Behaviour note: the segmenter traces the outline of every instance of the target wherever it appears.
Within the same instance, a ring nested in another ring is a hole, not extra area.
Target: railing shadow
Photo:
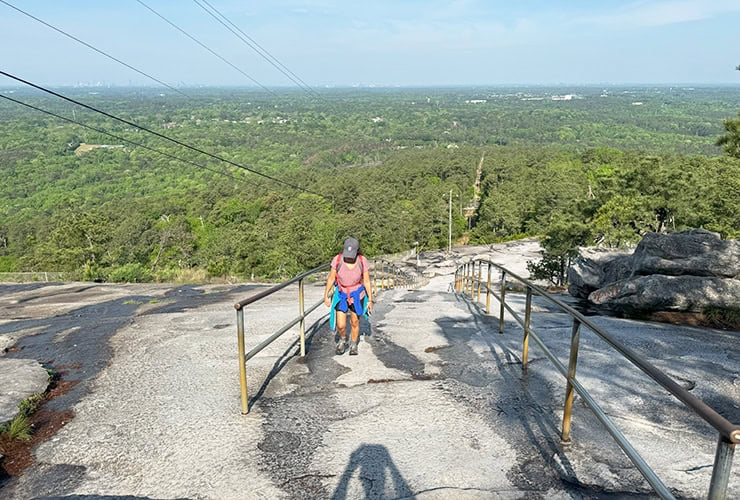
[[[507,345],[511,338],[505,338],[494,332],[500,322],[497,317],[485,315],[485,309],[474,303],[458,298],[470,314],[471,328],[483,334],[479,338],[485,342],[496,365],[497,371],[503,378],[507,389],[504,393],[518,395],[512,402],[499,400],[495,401],[496,409],[512,426],[519,425],[528,441],[537,452],[543,463],[552,468],[559,479],[576,477],[574,467],[565,453],[559,438],[560,431],[556,395],[551,384],[546,377],[536,372],[521,371],[521,357]],[[446,331],[444,323],[452,318],[439,318],[437,322],[442,333],[452,344],[460,340]]]
[[[264,394],[271,382],[293,358],[300,357],[300,353],[299,344],[300,338],[296,338],[276,361],[255,395],[250,398],[248,407],[250,411],[254,405]],[[328,317],[325,316],[315,321],[306,331],[306,354],[310,353],[314,335],[318,333],[322,327],[328,324]]]
[[[604,409],[610,402],[600,405],[584,384],[583,369],[580,377],[576,376],[579,346],[588,343],[581,342],[581,332],[592,332],[617,352],[620,358],[645,374],[708,424],[719,433],[709,490],[709,498],[724,498],[727,491],[735,443],[740,442],[740,426],[732,423],[698,397],[690,392],[693,387],[685,388],[663,370],[648,361],[650,357],[639,353],[616,338],[613,332],[608,332],[578,311],[528,280],[489,260],[475,259],[458,267],[455,274],[455,290],[470,297],[471,301],[480,302],[482,288],[488,304],[492,296],[500,304],[499,321],[499,332],[503,333],[505,329],[504,315],[506,310],[524,330],[524,339],[522,359],[524,369],[527,365],[529,339],[533,339],[560,374],[566,379],[566,390],[561,438],[563,442],[570,442],[570,436],[573,404],[577,394],[603,426],[658,495],[664,498],[673,498],[674,494],[655,473],[615,424]],[[567,365],[549,348],[531,326],[532,300],[536,295],[556,305],[558,309],[572,318],[570,349]],[[508,278],[526,287],[526,300],[524,318],[505,301]],[[493,268],[501,274],[499,289],[491,289]],[[482,270],[484,263],[487,268],[487,278],[483,281]],[[604,362],[596,368],[602,373]]]

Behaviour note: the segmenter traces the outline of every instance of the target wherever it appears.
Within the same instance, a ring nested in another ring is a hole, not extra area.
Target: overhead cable
[[[205,4],[220,17],[245,37],[252,44],[245,42],[245,43],[259,53],[260,50],[264,53],[263,57],[267,56],[268,57],[298,81],[292,80],[296,83],[300,82],[303,86],[317,97],[322,98],[314,89],[288,68],[279,60],[241,29],[207,0],[200,0]]]
[[[148,146],[117,135],[77,121],[38,107],[7,96],[0,94],[0,98],[8,100],[23,106],[54,117],[85,128],[111,137],[116,139],[156,153],[172,159],[196,166],[196,167],[210,171],[214,173],[228,177],[235,181],[242,182],[255,186],[257,185],[244,179],[237,178],[227,172],[219,171],[206,166]]]
[[[4,71],[0,70],[0,75],[2,75],[46,93],[108,117],[156,136],[191,150],[255,174],[262,177],[287,186],[300,191],[316,195],[327,201],[330,201],[327,197],[319,193],[309,190],[298,185],[269,175],[254,169],[188,144],[155,131],[143,126],[116,116],[46,88],[28,81]]]
[[[9,7],[46,26],[71,39],[112,60],[166,87],[183,96],[190,97],[178,89],[135,67],[117,58],[70,34],[13,5],[4,0],[0,0],[0,3],[4,4]]]
[[[273,95],[277,95],[275,93],[238,67],[229,61],[180,27],[152,8],[141,0],[135,0],[140,4],[174,28],[186,36],[218,58],[236,70],[251,81],[266,91]]]
[[[235,27],[234,28],[227,24],[207,8],[198,0],[193,0],[197,5],[222,25],[230,31],[270,64],[287,77],[303,90],[317,97],[322,98],[318,93],[291,72],[275,58],[255,42],[245,33],[230,21],[205,0],[202,1]],[[240,32],[235,31],[235,28]]]

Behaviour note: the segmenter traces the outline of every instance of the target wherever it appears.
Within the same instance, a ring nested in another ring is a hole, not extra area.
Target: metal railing
[[[50,272],[40,271],[38,272],[0,272],[0,282],[11,282],[15,283],[34,282],[67,281],[72,281],[76,278],[80,278],[73,273],[67,272]]]
[[[299,341],[301,358],[306,355],[305,330],[305,321],[306,317],[324,303],[323,299],[306,308],[305,303],[304,283],[307,278],[323,273],[329,269],[329,264],[324,264],[238,302],[234,304],[237,320],[237,337],[241,399],[241,410],[243,414],[249,413],[247,383],[246,362],[293,327],[299,324]],[[267,338],[251,349],[246,353],[244,311],[246,307],[279,291],[295,283],[298,283],[298,305],[299,315],[281,327]],[[389,261],[380,259],[372,261],[372,265],[369,271],[373,288],[373,296],[380,290],[399,288],[413,288],[419,285],[420,281],[418,276],[408,273]]]
[[[602,424],[660,497],[665,498],[675,498],[670,491],[576,378],[576,372],[581,326],[587,327],[634,365],[646,374],[714,428],[719,434],[708,495],[708,499],[726,499],[735,445],[740,441],[740,426],[732,423],[657,368],[623,345],[606,332],[576,310],[552,296],[543,289],[490,260],[474,259],[458,267],[455,274],[454,288],[458,292],[480,302],[482,287],[485,291],[486,314],[490,314],[491,295],[500,302],[499,319],[499,333],[504,333],[504,316],[506,309],[523,329],[522,360],[522,371],[527,369],[529,342],[530,338],[536,342],[556,368],[567,379],[561,438],[565,442],[569,442],[573,402],[576,391]],[[537,335],[531,323],[533,293],[543,297],[573,318],[568,368],[563,365]],[[507,276],[526,286],[525,315],[523,320],[506,302]],[[501,277],[498,295],[491,285],[492,269],[500,271]],[[484,263],[487,269],[485,282],[483,276]]]

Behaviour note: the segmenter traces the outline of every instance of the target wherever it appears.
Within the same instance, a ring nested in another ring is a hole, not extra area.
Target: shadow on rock
[[[413,492],[394,463],[386,447],[381,445],[363,444],[351,454],[349,462],[342,475],[338,485],[332,496],[332,500],[344,500],[348,498],[359,498],[358,491],[349,494],[350,482],[355,473],[362,484],[365,499],[376,498],[400,498],[413,496]]]

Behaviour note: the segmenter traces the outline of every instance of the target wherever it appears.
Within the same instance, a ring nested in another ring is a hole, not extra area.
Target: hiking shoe
[[[347,343],[345,339],[341,339],[337,342],[335,354],[339,355],[343,355],[347,348]]]
[[[358,342],[350,342],[349,355],[357,355],[358,353]]]

